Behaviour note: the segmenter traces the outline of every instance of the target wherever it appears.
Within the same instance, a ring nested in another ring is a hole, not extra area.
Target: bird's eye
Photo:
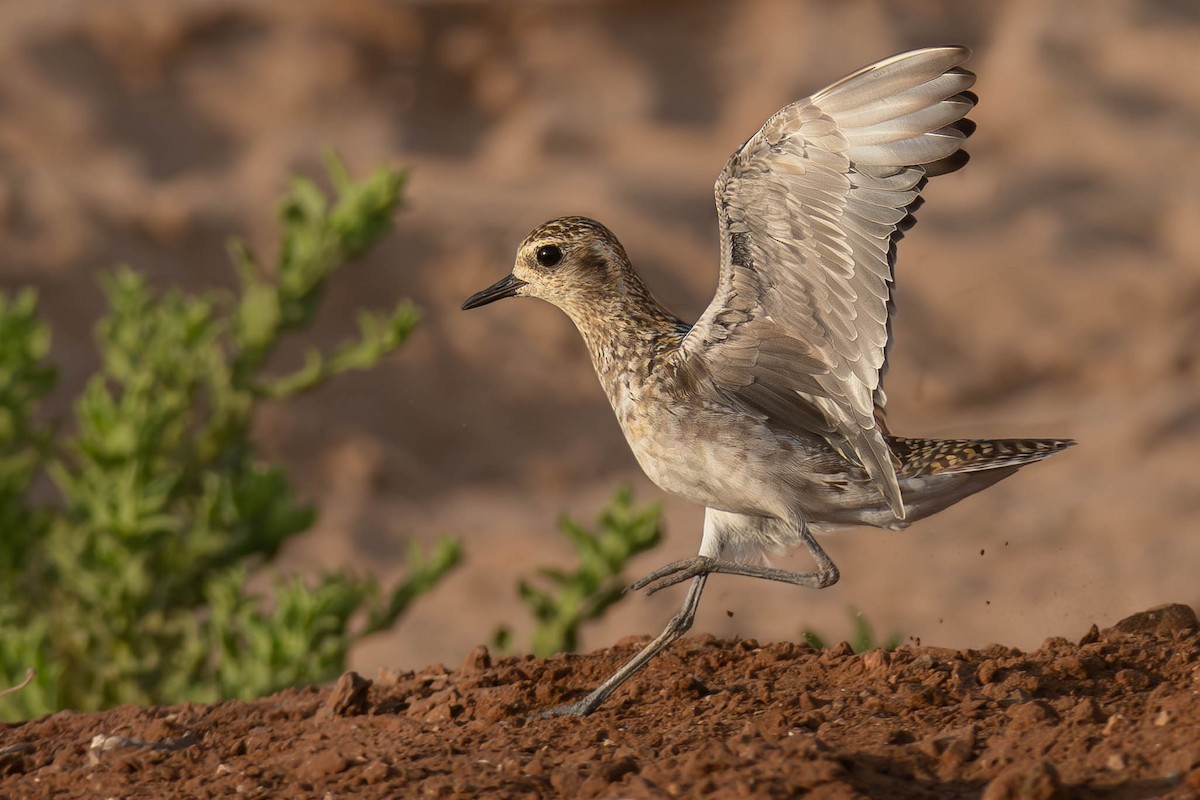
[[[562,259],[563,254],[560,248],[554,245],[547,245],[539,248],[536,253],[537,262],[543,267],[549,268],[558,265]]]

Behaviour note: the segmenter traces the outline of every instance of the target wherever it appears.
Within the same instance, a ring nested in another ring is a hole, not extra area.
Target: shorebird
[[[538,297],[560,307],[576,325],[624,434],[642,470],[662,489],[707,507],[699,555],[657,569],[631,586],[653,592],[691,579],[682,607],[659,635],[585,698],[542,712],[542,716],[588,715],[649,660],[690,628],[707,578],[712,573],[737,574],[821,589],[838,581],[838,569],[812,534],[812,526],[854,524],[901,529],[1075,443],[1068,439],[942,440],[894,436],[885,425],[883,378],[891,337],[896,244],[912,224],[928,177],[956,170],[968,160],[962,146],[975,127],[965,116],[976,103],[966,47],[944,46],[909,51],[874,63],[777,112],[731,156],[714,185],[720,236],[720,268],[717,294],[697,322],[689,325],[659,305],[638,276],[617,237],[597,221],[576,216],[545,222],[520,244],[512,273],[464,302],[464,310],[512,296]],[[793,572],[766,566],[764,555],[803,545],[817,563],[814,572]]]

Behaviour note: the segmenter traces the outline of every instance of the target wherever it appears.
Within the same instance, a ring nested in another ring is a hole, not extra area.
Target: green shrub
[[[570,572],[547,566],[537,570],[547,588],[539,588],[530,581],[522,579],[517,585],[520,597],[536,619],[531,651],[538,657],[576,650],[579,630],[583,623],[600,617],[622,596],[628,583],[622,573],[629,560],[659,543],[662,536],[660,508],[655,505],[634,509],[629,489],[622,487],[598,517],[593,530],[588,530],[564,515],[559,522],[560,530],[570,539],[579,559],[579,565]],[[512,649],[511,632],[502,627],[494,636],[494,642],[503,652]]]
[[[51,333],[37,315],[34,294],[0,295],[0,684],[16,684],[29,666],[39,671],[31,686],[0,698],[0,716],[13,718],[64,708],[95,709],[125,702],[156,703],[256,696],[298,682],[330,679],[343,668],[347,649],[358,636],[389,627],[416,596],[430,588],[460,557],[457,543],[441,539],[428,555],[411,548],[406,582],[386,593],[372,580],[341,574],[326,575],[314,586],[275,576],[273,590],[260,598],[246,589],[246,577],[274,556],[284,541],[312,526],[316,510],[296,500],[283,469],[258,459],[249,434],[255,413],[264,401],[288,398],[347,370],[368,368],[402,345],[419,318],[407,301],[387,315],[360,314],[359,336],[326,355],[311,349],[301,369],[281,376],[266,375],[264,366],[282,338],[311,324],[328,278],[347,261],[359,257],[390,229],[405,176],[387,169],[354,183],[335,159],[329,159],[337,200],[332,206],[313,182],[296,179],[282,208],[283,237],[274,267],[267,271],[241,242],[230,246],[241,278],[238,294],[154,291],[139,273],[121,268],[101,281],[110,309],[95,329],[101,364],[73,405],[73,423],[56,432],[42,422],[37,407],[55,385],[55,371],[46,361]],[[50,490],[58,496],[44,505],[33,501]]]
[[[854,636],[849,641],[854,652],[858,653],[877,648],[881,648],[885,650],[895,650],[904,639],[900,634],[894,633],[882,642],[877,641],[873,628],[862,613],[852,607],[848,607],[847,612],[854,626]],[[827,645],[827,639],[811,629],[806,629],[802,635],[804,639],[808,644],[817,649],[825,649]]]

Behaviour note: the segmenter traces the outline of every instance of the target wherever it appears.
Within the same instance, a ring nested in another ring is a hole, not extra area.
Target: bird
[[[900,437],[889,432],[883,381],[890,346],[897,242],[912,227],[928,178],[955,171],[968,161],[962,146],[975,127],[966,117],[977,101],[967,47],[952,45],[912,49],[869,65],[778,111],[731,155],[714,184],[720,239],[719,284],[711,304],[689,325],[655,300],[612,231],[588,217],[567,216],[539,225],[521,242],[510,274],[464,301],[464,311],[510,297],[536,297],[555,305],[574,322],[633,454],[648,478],[663,490],[706,507],[699,554],[657,568],[629,588],[653,592],[690,580],[683,604],[659,634],[587,696],[541,712],[544,717],[589,715],[652,658],[691,628],[707,578],[714,573],[741,575],[813,588],[829,587],[840,573],[812,532],[827,526],[860,525],[899,530],[1075,443],[1072,439],[941,439]],[[766,557],[801,546],[814,558],[813,572],[794,572],[769,566]]]

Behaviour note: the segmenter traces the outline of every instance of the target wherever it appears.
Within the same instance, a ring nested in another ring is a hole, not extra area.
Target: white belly
[[[777,464],[774,469],[770,462],[779,457],[750,430],[729,430],[730,426],[722,426],[722,433],[709,436],[696,436],[694,420],[688,426],[690,433],[683,433],[675,416],[667,414],[657,419],[655,425],[622,424],[628,442],[639,464],[650,479],[665,491],[708,507],[730,512],[760,516],[772,516],[785,512],[789,504],[781,501],[779,494],[783,484]]]

